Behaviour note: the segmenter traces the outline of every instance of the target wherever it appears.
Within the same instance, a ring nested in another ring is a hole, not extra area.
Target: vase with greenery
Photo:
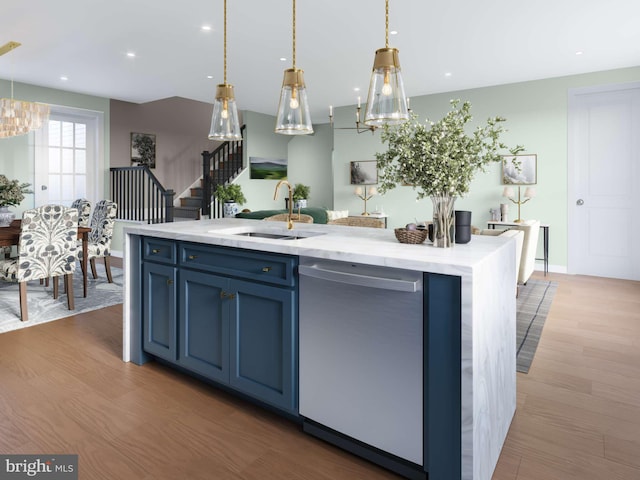
[[[246,201],[246,199],[239,184],[228,184],[224,185],[220,184],[216,187],[215,196],[218,201],[224,204],[223,209],[225,217],[234,217],[238,212],[238,205],[243,205]]]
[[[385,126],[381,136],[382,141],[388,144],[388,151],[376,154],[381,194],[399,185],[412,185],[417,192],[417,200],[428,196],[432,199],[434,228],[433,245],[440,247],[449,247],[453,245],[454,233],[454,209],[455,199],[468,193],[471,181],[478,171],[484,171],[488,165],[501,160],[501,151],[507,151],[514,155],[524,149],[520,145],[510,150],[499,138],[506,131],[503,126],[504,118],[498,116],[489,118],[484,125],[480,125],[470,134],[464,128],[472,119],[470,103],[451,100],[451,109],[443,118],[436,122],[428,120],[421,124],[414,113],[409,121],[397,126]]]
[[[14,213],[8,210],[8,206],[18,206],[24,199],[25,194],[33,193],[28,187],[31,185],[27,183],[21,183],[17,180],[10,180],[4,175],[0,173],[0,226],[9,226],[15,217]]]
[[[298,209],[307,207],[307,200],[309,199],[310,191],[310,187],[301,183],[297,183],[294,188],[292,196],[294,203],[294,207],[292,208]]]

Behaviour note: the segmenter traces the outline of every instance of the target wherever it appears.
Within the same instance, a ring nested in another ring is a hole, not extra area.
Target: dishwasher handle
[[[325,269],[318,265],[300,265],[298,268],[299,274],[328,281],[379,289],[414,293],[421,290],[421,279],[411,280],[399,279],[360,274],[356,273],[344,272],[331,269]]]

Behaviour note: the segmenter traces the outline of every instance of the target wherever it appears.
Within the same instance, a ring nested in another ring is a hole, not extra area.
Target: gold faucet
[[[292,219],[293,195],[292,188],[288,181],[284,180],[280,180],[276,186],[274,196],[274,200],[277,200],[279,190],[280,186],[284,184],[288,187],[288,210],[287,225],[287,229],[291,230],[294,226]]]

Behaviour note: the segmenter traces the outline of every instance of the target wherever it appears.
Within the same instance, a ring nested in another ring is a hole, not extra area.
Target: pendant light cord
[[[293,0],[293,37],[292,35],[293,41],[293,68],[295,71],[296,65],[296,0]]]
[[[224,72],[223,74],[224,80],[223,82],[226,86],[227,82],[227,0],[224,0]]]
[[[385,19],[385,48],[389,48],[389,0],[386,0]]]

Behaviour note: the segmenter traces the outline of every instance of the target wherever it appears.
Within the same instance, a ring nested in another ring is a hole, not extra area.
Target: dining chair
[[[95,258],[103,258],[107,277],[109,283],[113,283],[110,265],[110,248],[117,210],[117,204],[109,200],[101,200],[96,205],[91,218],[90,228],[87,257],[90,263],[92,274],[94,279],[98,278],[95,263]],[[82,263],[82,250],[81,246],[76,255],[80,261],[82,268],[87,268]]]
[[[89,200],[82,198],[78,198],[72,203],[71,208],[75,208],[78,209],[78,227],[90,227],[91,207],[91,203]]]
[[[12,282],[18,282],[20,303],[20,320],[28,321],[26,289],[27,281],[53,277],[54,285],[53,295],[56,300],[58,296],[58,277],[63,275],[69,311],[74,309],[73,290],[72,278],[75,267],[77,241],[78,209],[57,205],[48,205],[28,210],[23,213],[20,236],[18,246],[18,256],[10,259],[0,259],[0,279]]]

